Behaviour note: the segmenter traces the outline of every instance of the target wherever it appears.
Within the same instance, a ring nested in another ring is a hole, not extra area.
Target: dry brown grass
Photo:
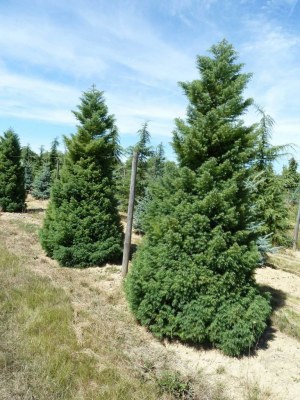
[[[196,371],[192,378],[183,372],[178,373],[176,355],[166,349],[142,328],[137,325],[127,307],[122,288],[120,265],[108,265],[102,268],[75,269],[59,268],[56,262],[45,256],[38,242],[38,228],[41,224],[45,201],[30,201],[27,214],[13,214],[3,213],[0,218],[0,238],[2,245],[0,251],[0,335],[0,396],[1,400],[22,399],[56,400],[60,399],[151,400],[163,399],[168,400],[177,398],[201,400],[227,400],[224,387],[208,383],[203,375],[199,376]],[[170,379],[166,382],[162,381],[167,372]],[[183,393],[179,392],[183,386],[189,388]]]

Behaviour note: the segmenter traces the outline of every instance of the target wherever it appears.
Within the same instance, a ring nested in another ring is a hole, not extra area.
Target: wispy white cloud
[[[21,118],[46,121],[51,123],[74,124],[75,120],[70,111],[70,107],[79,96],[81,92],[66,85],[53,83],[45,80],[9,72],[2,66],[0,69],[0,115]]]
[[[112,93],[108,92],[107,97],[110,112],[116,115],[121,132],[136,132],[143,120],[151,120],[155,136],[170,136],[174,118],[182,114],[181,95],[176,82],[184,77],[192,78],[195,73],[194,60],[160,37],[159,34],[135,7],[127,11],[123,4],[112,13],[106,14],[97,9],[80,6],[83,2],[77,1],[77,7],[73,12],[76,23],[64,26],[57,20],[39,18],[36,14],[14,15],[0,15],[0,43],[2,63],[0,83],[0,114],[13,117],[67,124],[76,124],[70,111],[78,101],[81,89],[87,89],[82,85],[87,81],[96,83],[100,89],[111,89]],[[17,73],[5,67],[12,59],[19,64]],[[66,75],[70,83],[61,84]],[[59,6],[62,12],[66,11],[65,6]],[[5,35],[9,31],[9,42]]]
[[[115,0],[111,2],[100,0],[74,0],[70,3],[57,0],[34,0],[27,2],[15,0],[10,7],[0,2],[0,115],[72,125],[76,123],[70,110],[75,108],[82,89],[86,89],[94,82],[100,90],[105,90],[109,111],[115,115],[121,133],[135,133],[144,120],[151,120],[150,127],[154,135],[169,140],[174,124],[174,118],[185,114],[186,101],[177,85],[178,80],[189,80],[199,77],[194,63],[196,54],[203,54],[215,41],[227,36],[239,51],[241,61],[246,63],[246,70],[256,73],[247,92],[275,118],[277,123],[274,133],[274,141],[289,142],[294,135],[298,122],[300,75],[299,65],[300,43],[299,29],[292,32],[281,20],[277,22],[275,11],[283,8],[287,14],[297,10],[297,0],[277,0],[262,2],[255,0],[225,1],[209,0],[179,0],[161,1]]]
[[[255,101],[264,107],[265,111],[275,119],[276,124],[273,130],[273,136],[272,140],[274,144],[280,144],[291,143],[300,144],[299,138],[300,80],[300,67],[299,63],[300,41],[300,36],[296,32],[292,33],[285,29],[274,20],[268,20],[265,16],[261,15],[256,21],[250,20],[245,21],[251,40],[245,42],[242,48],[242,53],[250,62],[246,64],[256,71],[248,91],[255,96]]]

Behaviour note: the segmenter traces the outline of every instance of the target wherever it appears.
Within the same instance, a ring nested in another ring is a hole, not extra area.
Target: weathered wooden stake
[[[297,243],[299,231],[300,217],[300,199],[299,201],[298,212],[296,221],[294,231],[293,246],[293,250],[297,250]]]
[[[127,223],[125,235],[123,255],[122,268],[122,276],[124,277],[127,275],[131,244],[132,225],[133,219],[134,204],[135,196],[135,188],[137,168],[138,152],[134,152],[133,155],[132,163],[131,178],[130,189],[128,209],[127,218]]]

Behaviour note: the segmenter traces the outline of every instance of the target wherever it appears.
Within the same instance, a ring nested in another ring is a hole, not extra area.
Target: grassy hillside
[[[225,400],[229,398],[224,392],[224,386],[217,383],[208,383],[204,375],[199,370],[190,376],[179,371],[176,367],[176,355],[170,354],[155,340],[147,343],[148,334],[137,326],[127,308],[123,293],[119,270],[119,266],[109,265],[103,268],[93,268],[85,270],[72,270],[60,268],[43,254],[38,243],[38,229],[41,221],[40,214],[30,213],[25,215],[7,214],[4,219],[0,218],[0,400],[23,399],[55,400],[62,399],[107,400],[174,399]]]

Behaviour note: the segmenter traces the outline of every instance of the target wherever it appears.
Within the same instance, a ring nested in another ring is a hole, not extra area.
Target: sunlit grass
[[[109,356],[109,351],[104,350],[101,362],[90,352],[88,353],[78,344],[72,323],[73,319],[73,312],[69,298],[62,289],[54,287],[48,279],[39,277],[27,270],[22,268],[18,259],[1,247],[0,252],[0,329],[1,339],[0,358],[1,382],[6,381],[5,387],[0,388],[0,399],[22,398],[27,399],[37,398],[41,400],[68,399],[157,399],[155,387],[146,383],[141,384],[138,380],[131,376],[127,368],[122,365],[122,353],[118,354],[121,364],[116,366]],[[105,350],[107,346],[104,341],[102,345]]]
[[[297,312],[292,309],[288,307],[283,307],[274,313],[272,320],[275,326],[277,326],[280,331],[289,335],[300,341],[300,316]]]

